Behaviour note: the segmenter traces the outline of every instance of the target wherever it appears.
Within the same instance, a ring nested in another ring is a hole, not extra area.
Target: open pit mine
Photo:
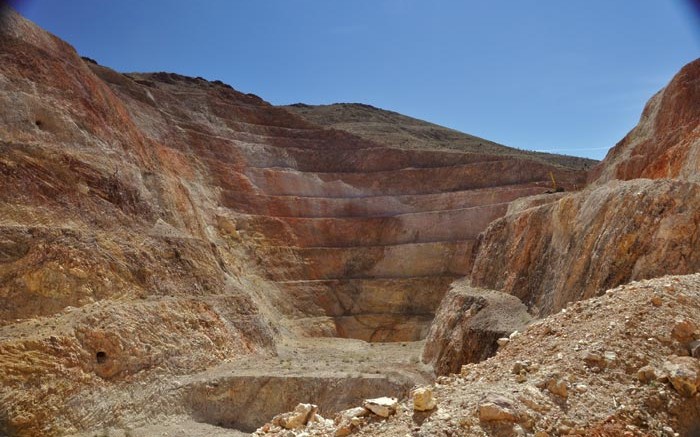
[[[647,105],[639,125],[600,161],[524,151],[362,104],[272,106],[256,95],[242,93],[223,83],[169,73],[119,73],[81,56],[68,44],[11,11],[4,12],[0,28],[0,436],[174,436],[311,435],[417,436],[697,435],[700,430],[700,278],[700,185],[700,60],[689,64]]]

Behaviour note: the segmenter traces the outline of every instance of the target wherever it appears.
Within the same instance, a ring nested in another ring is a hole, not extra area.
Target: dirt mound
[[[425,436],[560,436],[573,435],[596,436],[693,436],[700,428],[700,396],[694,393],[700,388],[700,361],[689,356],[689,340],[700,336],[700,274],[684,276],[672,276],[631,283],[609,291],[603,296],[572,304],[560,312],[534,323],[514,338],[494,356],[480,363],[465,365],[460,374],[439,378],[431,388],[438,407],[428,412],[414,411],[411,401],[405,401],[396,408],[396,415],[359,421],[352,435],[382,437]],[[333,435],[319,425],[312,424],[292,435]]]

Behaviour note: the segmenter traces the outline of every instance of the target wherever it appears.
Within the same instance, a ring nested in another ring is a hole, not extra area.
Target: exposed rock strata
[[[220,82],[165,73],[121,74],[78,56],[72,47],[11,12],[4,11],[0,30],[0,262],[1,433],[15,435],[58,435],[103,427],[145,426],[165,410],[178,417],[189,415],[186,398],[193,385],[176,386],[175,379],[234,363],[231,373],[242,372],[247,358],[258,361],[280,352],[282,340],[298,336],[346,336],[381,341],[422,339],[450,280],[469,271],[473,241],[490,220],[505,213],[509,200],[548,190],[550,171],[569,190],[584,183],[581,170],[500,148],[464,151],[394,149],[340,130],[325,129],[253,95],[241,93]],[[415,375],[387,388],[399,392]]]
[[[609,151],[604,161],[595,168],[589,178],[597,183],[602,183],[616,179],[627,180],[637,178],[657,179],[662,178],[674,178],[699,182],[700,177],[700,132],[698,125],[700,114],[700,61],[696,60],[683,68],[664,89],[659,92],[647,103],[639,123],[625,138]]]
[[[641,180],[613,181],[563,198],[556,202],[522,211],[495,221],[481,237],[471,277],[473,285],[506,291],[518,297],[537,313],[547,314],[561,310],[569,302],[593,297],[608,288],[633,280],[660,276],[666,273],[682,273],[700,271],[700,185],[676,180]]]

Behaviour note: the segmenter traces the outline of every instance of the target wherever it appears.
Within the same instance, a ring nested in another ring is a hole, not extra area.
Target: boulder
[[[391,415],[395,414],[398,402],[396,398],[384,397],[379,397],[381,398],[369,399],[364,402],[364,408],[370,411],[376,415],[385,418]]]
[[[432,388],[428,387],[419,387],[412,392],[413,401],[413,405],[414,411],[420,411],[418,412],[429,411],[435,409],[437,405],[437,403],[433,396]]]
[[[516,297],[496,291],[469,287],[465,281],[455,282],[441,304],[430,329],[422,356],[423,362],[432,364],[437,374],[442,375],[459,372],[462,365],[481,361],[496,353],[501,338],[506,338],[514,332],[521,329],[532,320],[526,308]]]
[[[676,391],[682,396],[689,398],[695,395],[700,387],[700,361],[692,357],[682,357],[672,356],[664,363],[663,368],[666,375]]]
[[[675,322],[671,332],[672,337],[676,340],[682,343],[688,343],[694,340],[696,331],[696,326],[691,320],[683,319],[677,319]]]
[[[272,420],[272,424],[287,429],[297,429],[306,426],[314,417],[318,410],[318,406],[311,404],[299,403],[292,412],[285,413],[275,416]]]

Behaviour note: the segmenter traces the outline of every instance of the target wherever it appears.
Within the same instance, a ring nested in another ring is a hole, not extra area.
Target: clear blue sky
[[[513,0],[491,1],[441,0],[178,0],[170,1],[30,0],[13,2],[25,16],[74,45],[80,53],[119,71],[167,71],[225,81],[241,91],[255,93],[274,104],[305,103],[361,102],[396,111],[516,147],[600,158],[636,123],[646,100],[666,83],[685,64],[700,56],[700,26],[690,0]]]

